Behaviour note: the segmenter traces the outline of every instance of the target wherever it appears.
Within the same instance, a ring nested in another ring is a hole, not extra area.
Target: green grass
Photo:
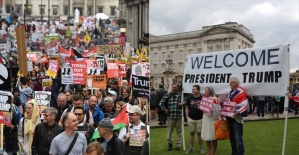
[[[245,155],[281,155],[282,153],[284,128],[285,120],[271,120],[263,121],[245,122],[243,128],[243,136],[245,151]],[[179,151],[175,150],[176,134],[176,129],[173,133],[174,143],[173,147],[175,148],[171,151],[167,151],[167,147],[166,134],[167,133],[166,128],[160,128],[156,129],[150,129],[150,155],[181,155],[186,153],[183,148]],[[299,155],[299,119],[289,119],[288,122],[286,141],[285,155]],[[222,140],[218,142],[218,146],[216,151],[216,155],[230,155],[231,149],[229,140]],[[189,138],[188,127],[185,127],[185,133],[186,151],[189,147]],[[199,154],[199,146],[196,138],[195,141],[192,154]],[[207,152],[206,142],[203,142],[203,149]]]

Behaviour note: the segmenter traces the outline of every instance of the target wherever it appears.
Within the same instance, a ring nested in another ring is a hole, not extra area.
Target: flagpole
[[[284,106],[285,116],[285,120],[284,133],[283,142],[282,155],[286,154],[285,153],[286,137],[287,132],[288,116],[288,106],[289,100],[288,95],[285,94]],[[290,69],[290,52],[289,48],[290,44],[289,43],[287,52],[288,56],[288,72]],[[289,82],[287,82],[288,86],[287,88],[287,92],[289,92]],[[288,76],[287,79],[289,79],[289,74],[286,75]]]

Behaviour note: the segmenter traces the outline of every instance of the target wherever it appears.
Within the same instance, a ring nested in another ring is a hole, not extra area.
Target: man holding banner
[[[244,155],[245,151],[244,150],[243,137],[242,139],[243,133],[243,121],[244,123],[243,117],[246,117],[247,115],[248,102],[247,97],[245,91],[242,87],[239,86],[240,80],[236,77],[232,77],[230,78],[230,82],[231,92],[230,90],[228,101],[231,102],[235,102],[236,105],[235,110],[235,115],[232,117],[226,117],[227,120],[229,124],[230,130],[230,140],[232,151],[232,155]]]
[[[182,110],[181,106],[183,106],[183,103],[181,103],[181,96],[178,92],[178,86],[177,84],[173,84],[172,87],[172,92],[165,95],[162,99],[159,104],[162,110],[165,111],[166,115],[168,116],[167,121],[167,135],[168,147],[168,151],[171,151],[172,149],[173,140],[172,135],[173,130],[176,126],[177,136],[177,141],[176,145],[177,145],[176,149],[179,150],[181,149],[181,145],[182,123]]]

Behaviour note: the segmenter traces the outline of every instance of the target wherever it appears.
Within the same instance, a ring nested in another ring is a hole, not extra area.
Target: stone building
[[[216,52],[239,49],[251,48],[255,42],[253,36],[248,29],[244,26],[235,22],[225,22],[227,23],[216,25],[206,26],[202,27],[202,30],[159,36],[150,35],[150,62],[151,66],[150,71],[150,80],[153,88],[158,88],[158,83],[163,83],[168,86],[167,90],[171,91],[171,82],[175,82],[181,84],[182,82],[185,64],[185,59],[188,54],[194,54],[212,52]],[[165,79],[165,82],[163,73],[167,67],[166,59],[169,56],[173,61],[172,67],[176,73],[171,79]],[[170,83],[165,83],[170,81]]]
[[[2,14],[1,12],[2,17],[9,15],[13,12],[19,13],[21,20],[24,16],[24,13],[26,8],[25,6],[26,2],[28,2],[26,19],[34,20],[43,16],[43,19],[47,20],[49,16],[53,20],[66,20],[69,15],[73,18],[74,16],[74,10],[77,9],[80,11],[80,15],[86,17],[93,16],[97,13],[103,13],[107,14],[110,18],[118,18],[118,8],[119,0],[2,0],[2,8],[1,6]]]
[[[121,28],[126,28],[126,32],[127,40],[128,43],[131,43],[131,46],[135,48],[139,48],[142,46],[148,46],[149,40],[149,0],[119,0],[119,15],[118,22]]]

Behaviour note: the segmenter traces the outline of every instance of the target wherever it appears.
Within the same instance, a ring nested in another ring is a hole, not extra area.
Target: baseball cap
[[[110,81],[110,84],[118,85],[118,81],[115,79],[114,79]]]
[[[133,106],[131,106],[129,110],[128,109],[127,113],[137,113],[142,114],[141,108],[139,106],[135,105]]]
[[[98,126],[109,128],[114,128],[114,126],[111,121],[111,119],[107,118],[105,118],[101,120],[98,124]]]
[[[107,92],[107,94],[111,94],[115,96],[117,96],[117,93],[114,91],[111,90]]]
[[[46,78],[45,73],[44,72],[40,72],[38,76],[38,78],[42,79]]]

